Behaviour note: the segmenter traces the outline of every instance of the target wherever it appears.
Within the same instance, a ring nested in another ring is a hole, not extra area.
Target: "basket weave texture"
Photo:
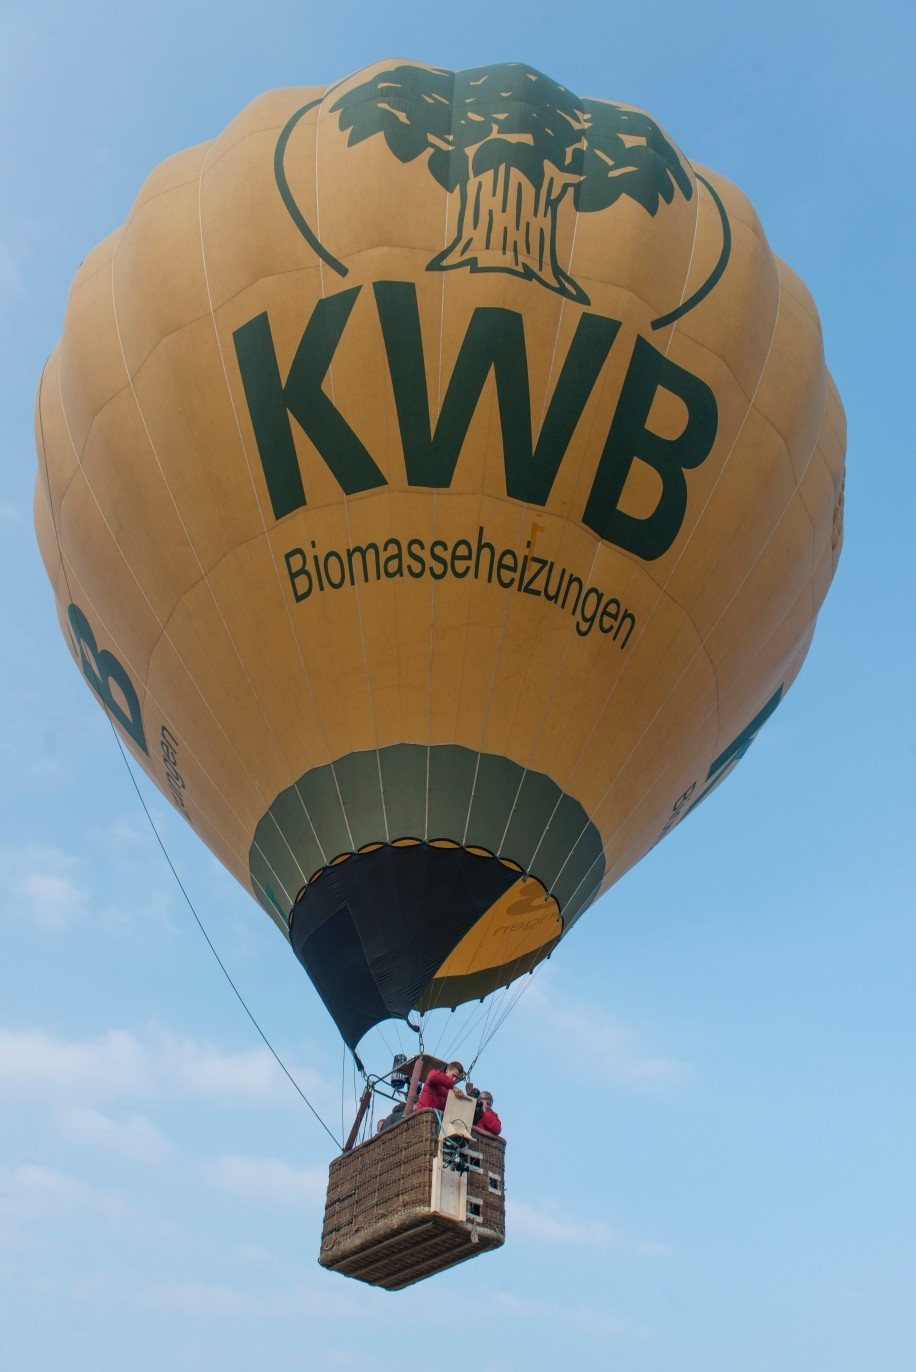
[[[476,1164],[468,1174],[468,1200],[479,1204],[478,1216],[460,1221],[432,1210],[431,1203],[439,1140],[439,1120],[435,1112],[421,1111],[331,1162],[319,1263],[347,1275],[394,1291],[502,1244],[505,1236],[504,1140],[475,1133],[469,1148]]]

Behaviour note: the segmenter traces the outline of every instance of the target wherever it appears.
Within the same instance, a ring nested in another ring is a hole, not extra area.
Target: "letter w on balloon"
[[[619,345],[620,322],[594,313],[582,313],[536,440],[532,433],[530,388],[523,316],[509,308],[476,307],[462,342],[437,420],[432,424],[415,284],[382,280],[373,287],[398,420],[408,485],[440,489],[449,487],[472,420],[491,372],[497,393],[507,496],[529,504],[545,507],[566,452],[612,348]],[[579,518],[603,540],[649,561],[660,557],[673,545],[685,518],[688,492],[685,472],[699,466],[710,453],[717,433],[718,409],[711,387],[637,336],[614,415],[596,463],[592,487]],[[316,302],[284,382],[266,311],[234,331],[234,344],[250,417],[274,516],[278,520],[307,504],[292,422],[306,435],[346,495],[387,485],[383,469],[322,387],[362,288],[358,285]],[[655,509],[640,519],[620,508],[628,477],[636,461],[650,466],[661,482]],[[687,419],[676,437],[663,437],[649,428],[649,416],[658,391],[668,391],[683,403]]]

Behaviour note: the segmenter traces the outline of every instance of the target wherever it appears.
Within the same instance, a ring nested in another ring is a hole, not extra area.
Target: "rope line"
[[[173,650],[177,661],[223,739],[234,760],[248,783],[253,784],[248,769],[181,655],[169,632],[168,627],[157,612],[138,579],[112,528],[98,495],[82,463],[81,456],[77,449],[63,397],[61,363],[58,357],[57,374],[57,388],[61,415],[73,455],[85,487],[128,573],[146,604],[149,613],[159,626],[160,638],[165,640]],[[89,604],[118,650],[123,660],[140,677],[146,673],[134,663],[92,598],[80,582],[84,604]],[[66,568],[67,556],[63,551],[58,533],[50,487],[50,479],[46,471],[50,516],[69,600],[73,600],[72,587]],[[216,790],[217,784],[208,769],[197,755],[192,742],[182,736],[183,745],[207,782]],[[230,801],[220,793],[230,814],[244,832],[245,825]],[[167,713],[147,684],[147,698],[155,702],[163,715]],[[228,843],[227,835],[219,830],[220,837]],[[254,840],[259,854],[264,855],[260,845]],[[47,370],[47,362],[42,373],[42,383]],[[40,420],[43,444],[43,416]],[[60,498],[61,505],[66,488]]]
[[[218,965],[254,1028],[275,1061],[320,1125],[339,1149],[343,1143],[338,1140],[307,1097],[272,1045],[244,999],[213,944],[174,865],[148,808],[126,754],[124,746],[107,711],[106,716],[133,785],[148,821],[168,865],[195,921]]]
[[[312,1114],[334,1143],[337,1149],[343,1145],[334,1135],[283,1062],[252,1013],[215,948],[173,863],[142,794],[109,710],[105,706],[105,714],[127,771],[151,829],[189,909],[214,958],[254,1028],[273,1058]],[[47,487],[49,510],[62,571],[70,600],[72,594],[56,516],[54,510],[50,473],[45,446],[42,409],[39,399],[38,414],[45,482]],[[47,367],[47,362],[42,373],[42,383]],[[39,398],[42,391],[39,382]]]

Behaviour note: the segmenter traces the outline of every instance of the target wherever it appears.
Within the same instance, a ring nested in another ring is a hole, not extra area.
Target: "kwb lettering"
[[[413,486],[448,488],[484,388],[492,372],[496,390],[508,497],[545,506],[567,449],[621,328],[619,321],[591,313],[582,313],[536,439],[532,432],[530,391],[523,317],[515,310],[479,306],[474,312],[454,366],[435,427],[431,420],[424,351],[415,286],[410,282],[375,282],[373,289],[395,403],[408,483]],[[687,512],[687,472],[703,463],[711,450],[717,431],[717,401],[706,383],[676,365],[644,339],[638,337],[581,518],[602,539],[649,561],[662,556],[675,541]],[[387,484],[383,471],[324,390],[323,384],[362,287],[356,286],[318,302],[283,382],[266,312],[236,330],[233,341],[274,516],[278,519],[307,504],[291,421],[296,420],[347,495]],[[622,512],[620,503],[630,470],[638,460],[652,467],[662,482],[655,509],[643,519]],[[678,437],[662,437],[647,427],[653,400],[660,389],[676,395],[686,408],[687,420]]]

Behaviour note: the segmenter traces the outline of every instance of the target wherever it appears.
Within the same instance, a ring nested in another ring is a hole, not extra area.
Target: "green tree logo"
[[[460,194],[457,227],[452,241],[426,265],[429,271],[503,272],[528,279],[579,303],[590,304],[584,289],[560,265],[557,254],[557,217],[560,204],[569,194],[578,212],[602,211],[626,195],[653,216],[679,192],[688,201],[695,190],[685,163],[651,117],[607,102],[583,99],[543,74],[522,64],[507,63],[454,72],[404,63],[380,72],[343,93],[331,107],[350,147],[381,134],[394,157],[405,164],[425,156],[429,175],[448,192]],[[343,276],[347,271],[321,244],[295,204],[284,170],[285,147],[298,120],[318,102],[312,102],[294,115],[280,136],[275,163],[278,185],[291,214],[314,249]],[[654,327],[667,323],[698,302],[722,274],[730,245],[725,209],[706,181],[723,222],[723,254],[715,271],[699,293]]]

